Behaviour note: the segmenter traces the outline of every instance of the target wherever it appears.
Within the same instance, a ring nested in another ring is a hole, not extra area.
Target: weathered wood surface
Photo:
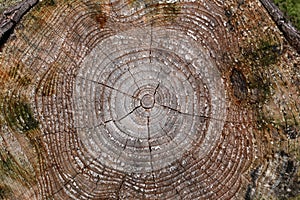
[[[272,1],[268,0],[261,0],[262,3],[267,10],[270,15],[278,27],[283,33],[285,37],[292,46],[296,49],[299,54],[300,52],[300,33],[284,16],[283,12],[279,10],[279,9]]]
[[[0,198],[5,199],[203,199],[273,199],[298,198],[300,191],[299,169],[300,155],[299,126],[300,58],[297,52],[297,39],[290,39],[280,31],[265,8],[259,1],[245,0],[178,1],[170,2],[143,0],[98,1],[94,0],[68,1],[43,0],[24,15],[37,1],[27,1],[2,14],[2,21],[14,22],[13,26],[2,31],[2,36],[17,23],[13,32],[0,50]]]
[[[4,10],[0,19],[0,38],[2,45],[5,41],[5,40],[13,30],[13,29],[18,22],[20,21],[21,17],[33,7],[38,1],[39,0],[26,0],[8,8],[9,9]]]

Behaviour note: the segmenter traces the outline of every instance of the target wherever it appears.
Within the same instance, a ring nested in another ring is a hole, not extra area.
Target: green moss
[[[8,177],[11,179],[20,181],[27,180],[25,181],[30,181],[33,177],[28,174],[25,169],[23,169],[13,157],[10,153],[3,150],[0,150],[0,185],[1,187],[1,182],[5,182],[6,178]]]
[[[37,129],[39,124],[37,120],[34,118],[33,113],[31,109],[29,104],[19,99],[11,99],[9,100],[4,102],[2,106],[3,115],[5,116],[6,121],[12,129],[16,129],[22,132],[26,132],[35,129]]]
[[[251,67],[250,72],[247,77],[248,86],[251,91],[254,102],[261,105],[265,104],[268,99],[272,96],[272,82],[270,78],[269,72],[274,66],[278,62],[280,54],[279,45],[278,43],[270,39],[266,39],[264,40],[259,40],[259,42],[254,42],[250,45],[242,50],[242,58],[245,65]]]
[[[245,58],[249,60],[254,64],[253,66],[257,68],[258,67],[265,66],[263,67],[268,66],[276,63],[280,54],[279,47],[279,45],[275,42],[267,40],[260,40],[258,43],[257,47],[251,48],[246,49],[244,53]]]
[[[270,80],[266,75],[265,73],[261,73],[257,71],[255,74],[254,72],[250,78],[249,76],[249,89],[251,89],[255,94],[256,102],[260,102],[264,103],[271,95],[271,84]]]
[[[274,0],[275,3],[291,22],[299,31],[300,29],[300,1],[298,0]]]
[[[175,2],[175,3],[158,4],[155,8],[152,13],[149,14],[156,16],[155,15],[159,17],[163,17],[163,20],[166,21],[172,21],[177,17],[180,12],[180,6],[177,5],[179,4]]]
[[[12,187],[11,182],[13,182],[18,185],[23,185],[21,186],[27,187],[32,184],[36,184],[36,181],[34,173],[30,172],[31,171],[21,166],[9,152],[5,150],[1,149],[0,150],[0,199],[16,199],[11,197],[13,197]]]
[[[253,41],[247,46],[241,49],[242,54],[241,59],[242,62],[248,72],[246,76],[248,89],[249,89],[250,97],[248,102],[253,106],[253,110],[256,111],[257,127],[262,130],[266,130],[270,128],[270,124],[273,122],[273,118],[263,111],[263,107],[270,101],[272,97],[272,93],[274,90],[272,80],[270,73],[275,66],[278,61],[281,54],[279,42],[278,42],[273,39],[269,38],[261,39],[257,41]]]
[[[288,200],[300,200],[300,195],[297,195],[299,196],[289,198]]]
[[[3,160],[3,155],[1,155],[0,167],[0,171],[2,172],[1,178],[4,174],[9,173],[11,174],[13,171],[14,170],[14,166],[12,160],[9,158],[4,158]]]
[[[0,199],[7,199],[11,196],[12,192],[11,188],[5,184],[1,184],[0,187]]]
[[[54,0],[45,0],[47,1],[43,1],[45,5],[50,6],[55,6],[56,5],[56,1]]]
[[[161,9],[161,11],[163,14],[172,15],[177,15],[179,13],[180,9],[178,5],[176,4],[178,3],[167,3],[169,4],[165,4]]]
[[[0,13],[1,13],[8,8],[17,4],[18,3],[19,3],[23,0],[0,0]]]
[[[38,10],[44,7],[52,6],[56,6],[57,4],[56,0],[42,0],[44,1],[39,1],[39,2],[37,6],[37,8]]]

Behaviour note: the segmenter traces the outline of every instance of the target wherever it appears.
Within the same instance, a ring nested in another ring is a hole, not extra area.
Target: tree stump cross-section
[[[2,45],[0,61],[0,173],[0,198],[5,199],[211,199],[222,199],[297,198],[300,192],[299,177],[299,84],[299,56],[297,47],[290,44],[259,1],[226,1],[214,0],[208,1],[110,0],[95,0],[69,1],[44,0],[39,2],[27,1],[22,4],[28,7],[18,14],[19,5],[13,11],[18,18],[13,32]]]

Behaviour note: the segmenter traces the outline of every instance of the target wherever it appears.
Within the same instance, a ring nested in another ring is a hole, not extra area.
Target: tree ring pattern
[[[6,59],[3,65],[13,67],[15,63],[24,63],[22,69],[31,79],[31,84],[26,93],[39,124],[42,135],[39,139],[45,147],[45,168],[41,168],[38,184],[37,199],[209,199],[230,199],[242,188],[242,177],[252,159],[252,136],[250,124],[251,118],[246,109],[235,105],[230,101],[227,81],[223,72],[229,69],[228,63],[223,63],[221,58],[226,52],[227,44],[235,45],[228,33],[223,22],[227,19],[221,6],[222,1],[196,2],[178,2],[181,14],[173,18],[168,17],[169,13],[150,14],[155,5],[139,10],[131,9],[129,4],[119,1],[114,1],[102,7],[107,16],[106,24],[100,26],[95,17],[97,2],[87,0],[62,3],[47,10],[47,20],[28,16],[24,24],[25,30],[17,30],[21,32],[4,54],[11,56],[13,61]],[[19,83],[11,86],[16,92],[25,93]],[[31,26],[33,20],[38,20],[42,23]],[[159,4],[155,6],[162,7],[171,4]]]
[[[81,65],[76,80],[73,97],[74,107],[74,116],[80,137],[90,153],[106,166],[126,172],[151,172],[170,165],[177,160],[186,152],[191,151],[192,144],[201,143],[200,147],[202,156],[207,154],[219,137],[217,133],[221,132],[226,114],[224,94],[220,88],[224,87],[217,69],[200,48],[192,45],[192,41],[178,31],[174,31],[158,28],[153,30],[151,48],[148,42],[150,29],[138,30],[133,30],[122,32],[103,41],[87,56]],[[186,41],[178,45],[169,41],[179,40]],[[212,93],[214,100],[211,99],[210,93]]]

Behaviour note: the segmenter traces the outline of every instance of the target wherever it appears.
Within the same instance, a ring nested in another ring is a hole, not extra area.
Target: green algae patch
[[[279,8],[286,16],[297,29],[300,30],[300,1],[296,0],[274,0],[274,2]]]
[[[250,95],[249,102],[257,107],[259,105],[261,106],[267,102],[272,96],[273,87],[273,83],[270,75],[270,71],[275,67],[278,62],[281,55],[280,47],[279,43],[273,40],[269,39],[259,40],[259,42],[252,42],[252,45],[247,46],[241,50],[241,61],[247,70],[249,72],[245,72],[247,77],[247,84],[250,91]]]
[[[34,117],[30,104],[23,98],[14,98],[12,99],[0,97],[1,118],[0,125],[0,140],[4,137],[6,137],[7,130],[11,136],[9,137],[13,137],[15,142],[10,144],[9,148],[0,147],[0,191],[0,199],[13,199],[15,193],[17,189],[16,186],[29,189],[30,186],[36,184],[36,176],[39,172],[42,161],[43,147],[42,143],[38,140],[40,134],[39,123]],[[7,139],[2,141],[8,142],[11,140]],[[22,153],[17,153],[21,150]]]
[[[15,199],[14,193],[17,188],[14,187],[17,185],[21,187],[29,189],[30,185],[32,184],[36,184],[35,174],[31,171],[21,166],[19,162],[7,151],[6,151],[2,149],[0,151],[0,199]]]
[[[3,116],[4,116],[6,121],[10,127],[14,130],[18,130],[22,132],[26,132],[32,130],[37,129],[39,125],[39,122],[34,118],[33,113],[29,104],[29,103],[26,102],[19,99],[8,99],[3,102],[2,108]]]
[[[0,0],[0,13],[1,13],[8,8],[9,8],[21,2],[23,0]]]
[[[33,173],[21,166],[19,162],[15,159],[13,155],[10,154],[10,152],[3,150],[5,149],[0,149],[0,182],[5,182],[5,179],[8,177],[14,180],[22,182],[34,182],[35,178]]]
[[[36,5],[36,9],[39,10],[43,9],[45,7],[55,7],[57,5],[57,1],[55,0],[45,0],[41,1],[38,1],[40,2]]]
[[[251,63],[254,68],[254,70],[259,70],[256,68],[261,67],[266,67],[277,63],[280,55],[281,54],[280,49],[280,44],[272,39],[264,39],[266,40],[261,40],[257,42],[253,42],[254,45],[242,49],[242,55],[246,63]],[[265,69],[261,69],[262,72]],[[257,45],[254,44],[257,43]]]
[[[58,3],[54,0],[48,0],[44,1],[41,1],[41,4],[44,4],[46,6],[54,6]]]
[[[157,18],[162,18],[163,22],[172,22],[176,19],[180,12],[181,6],[180,8],[179,3],[175,2],[176,3],[171,3],[157,4],[154,8],[152,12],[150,12],[149,18],[151,18],[153,16]]]
[[[0,184],[0,199],[9,199],[12,195],[13,190],[12,192],[12,190],[8,185],[4,184]]]
[[[6,177],[8,177],[14,180],[18,180],[20,181],[24,179],[26,180],[30,180],[32,178],[28,177],[27,173],[23,170],[15,160],[9,153],[10,152],[5,152],[4,150],[0,150],[0,170],[1,174],[0,177],[0,181],[5,181]]]
[[[178,13],[179,15],[180,10],[180,6],[179,8],[178,3],[174,2],[176,3],[171,3],[161,4],[161,5],[157,7],[157,11],[159,14],[170,15],[175,15],[175,17]]]

